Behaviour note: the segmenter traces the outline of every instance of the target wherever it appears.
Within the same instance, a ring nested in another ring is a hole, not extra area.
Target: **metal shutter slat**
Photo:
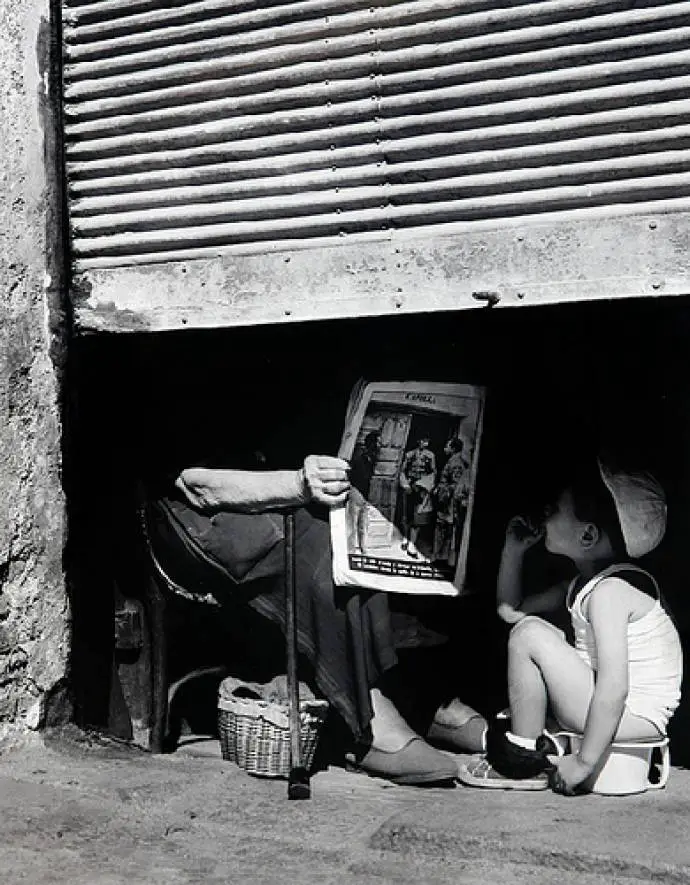
[[[377,57],[376,89],[386,93],[408,89],[410,77],[416,76],[420,85],[431,87],[447,82],[480,81],[501,76],[513,76],[515,71],[526,73],[583,65],[601,55],[612,61],[621,56],[644,58],[659,51],[670,51],[688,46],[687,28],[675,27],[671,30],[644,32],[640,34],[620,36],[584,45],[580,42],[554,48],[545,40],[546,47],[529,51],[523,46],[512,46],[519,52],[457,63],[455,59],[471,56],[478,48],[494,42],[484,36],[465,41],[454,41],[428,46],[412,46],[391,52],[380,52]],[[226,79],[205,79],[201,81],[139,92],[132,92],[90,100],[67,86],[67,99],[81,98],[77,104],[67,104],[66,111],[69,119],[110,116],[138,110],[179,107],[183,105],[274,91],[277,83],[283,88],[320,88],[334,76],[333,64],[328,60],[280,70],[271,69]],[[338,63],[338,94],[345,96],[353,88],[348,80],[364,67],[371,80],[371,60],[341,58]],[[521,29],[516,36],[529,42],[529,29]],[[120,90],[116,82],[112,88]]]
[[[498,149],[514,145],[538,145],[567,138],[575,139],[598,133],[618,133],[625,130],[635,135],[639,132],[643,134],[676,123],[681,124],[690,117],[690,100],[677,100],[654,105],[642,105],[589,114],[584,124],[582,115],[576,114],[557,118],[532,120],[499,127],[493,126],[458,132],[444,132],[386,140],[388,164],[452,151],[472,154],[479,150]],[[222,164],[225,159],[236,163],[263,159],[270,162],[286,158],[296,163],[306,155],[296,152],[291,134],[263,139],[258,139],[172,151],[164,151],[68,163],[68,175],[73,180],[96,177],[104,173],[121,174],[134,171],[184,169],[197,164]],[[318,148],[310,152],[316,166],[339,166],[341,155],[347,159],[357,152],[359,156],[383,160],[376,137],[381,135],[377,123],[364,127],[354,127],[339,133],[341,144],[348,140],[355,146],[343,146],[329,151],[330,138],[323,139],[318,132],[313,135]],[[284,167],[286,174],[290,174],[292,165],[289,161]]]
[[[690,189],[690,172],[669,175],[660,180],[643,178],[624,182],[607,182],[586,186],[569,186],[544,189],[538,193],[524,195],[518,205],[513,194],[500,194],[445,202],[439,201],[408,206],[382,205],[378,207],[358,209],[336,215],[331,212],[320,215],[309,215],[302,219],[302,225],[315,236],[334,235],[347,229],[353,231],[375,225],[378,230],[385,229],[392,223],[406,227],[448,222],[453,220],[464,221],[500,216],[523,217],[531,214],[575,208],[584,204],[591,206],[607,205],[613,202],[647,201],[667,197],[675,199],[679,189]],[[76,242],[79,255],[128,253],[189,244],[222,246],[225,242],[256,241],[269,238],[274,241],[294,235],[294,220],[290,218],[274,218],[267,220],[259,220],[217,223],[196,227],[148,231],[143,234],[128,232],[96,237],[82,237]]]
[[[307,173],[288,180],[276,177],[228,184],[221,187],[213,185],[146,191],[125,200],[118,196],[73,200],[74,228],[79,233],[110,228],[147,229],[176,220],[178,224],[187,217],[190,224],[234,214],[238,217],[269,215],[273,213],[286,215],[300,207],[330,206],[335,211],[354,202],[405,199],[412,201],[426,195],[425,199],[435,199],[438,194],[438,182],[442,181],[445,194],[464,191],[512,193],[526,188],[535,189],[553,182],[579,181],[584,184],[603,178],[616,176],[628,178],[659,175],[685,170],[688,165],[687,148],[672,151],[647,153],[637,157],[608,158],[602,160],[470,175],[460,159],[452,164],[411,164],[398,170],[395,177],[388,175],[378,164],[331,173]],[[293,196],[291,202],[285,199],[285,194]]]
[[[619,79],[657,66],[662,71],[672,63],[681,64],[690,45],[690,28],[677,28],[672,31],[617,38],[594,48],[588,47],[587,63],[583,63],[583,48],[580,44],[563,49],[549,49],[506,56],[496,59],[420,68],[423,58],[418,49],[405,50],[403,70],[397,73],[386,73],[384,61],[376,78],[376,91],[383,96],[470,82],[480,84],[485,81],[521,77],[523,82],[538,82],[544,73],[554,79],[558,76],[553,67],[560,65],[561,76],[590,78],[607,73]],[[330,100],[335,92],[329,83],[317,80],[292,86],[287,85],[288,69],[279,89],[264,90],[261,85],[275,87],[277,76],[272,72],[263,72],[259,77],[241,78],[233,84],[242,87],[230,93],[224,81],[207,81],[196,86],[116,98],[85,101],[65,110],[71,133],[105,130],[111,127],[136,127],[137,123],[162,125],[168,117],[185,115],[211,119],[243,106],[288,105],[308,99],[310,103]],[[338,81],[337,94],[340,100],[372,92],[371,76],[355,79],[342,79]],[[220,97],[209,96],[209,82],[217,84]],[[606,64],[593,60],[600,54],[606,56]],[[568,62],[578,65],[568,71]]]
[[[365,165],[368,156],[359,149],[352,149],[347,156],[347,166],[342,152],[337,167],[332,167],[330,155],[320,160],[312,154],[290,156],[259,161],[184,168],[91,179],[73,180],[70,187],[72,211],[75,215],[97,211],[99,207],[156,204],[165,202],[168,190],[184,192],[188,199],[199,192],[219,193],[219,187],[240,187],[248,180],[248,188],[299,188],[304,176],[321,176],[332,183],[356,182],[365,175],[384,177],[389,174],[381,162]],[[439,156],[397,163],[391,179],[418,176],[438,176],[442,170],[461,168],[465,171],[500,168],[506,170],[570,161],[578,162],[582,156],[625,158],[630,161],[647,153],[675,147],[676,151],[686,151],[690,145],[690,124],[666,129],[656,129],[648,133],[619,133],[543,143],[537,149],[532,146],[447,155],[443,151]],[[229,180],[231,172],[233,182],[219,186],[218,181]]]
[[[149,151],[159,146],[169,149],[224,142],[236,132],[242,133],[243,139],[290,132],[293,144],[313,141],[315,132],[323,140],[337,144],[340,134],[351,131],[360,124],[370,128],[376,139],[399,137],[405,133],[436,131],[450,127],[467,128],[491,121],[496,126],[535,116],[565,116],[574,110],[582,110],[581,117],[593,116],[602,107],[616,107],[651,98],[663,99],[678,94],[687,94],[690,89],[690,74],[684,76],[634,82],[624,92],[618,85],[466,106],[462,108],[425,113],[423,96],[409,95],[373,103],[371,99],[314,108],[299,108],[259,115],[242,116],[226,121],[212,121],[164,130],[72,142],[67,148],[68,159],[103,157]],[[448,91],[456,102],[480,98],[472,88],[462,87]],[[343,119],[350,125],[335,125]]]
[[[311,28],[303,24],[295,32],[301,38],[293,43],[282,35],[284,30],[279,28],[264,37],[268,48],[255,49],[259,36],[251,33],[238,42],[198,39],[194,46],[201,59],[183,58],[189,48],[174,45],[162,50],[143,51],[127,57],[102,58],[94,62],[71,62],[65,65],[64,76],[73,97],[108,93],[118,88],[117,73],[126,74],[130,89],[140,89],[158,78],[170,83],[183,83],[191,77],[232,76],[279,66],[307,64],[326,60],[337,69],[340,61],[366,51],[381,53],[376,68],[386,64],[386,55],[410,45],[425,46],[436,52],[438,46],[451,44],[451,52],[475,52],[482,49],[490,57],[536,42],[546,46],[569,38],[572,43],[584,44],[592,28],[592,37],[602,39],[615,37],[622,29],[644,26],[663,27],[682,26],[687,20],[690,3],[678,3],[666,10],[667,19],[660,19],[645,9],[620,15],[597,16],[585,27],[578,21],[568,20],[544,27],[531,26],[486,33],[486,29],[468,28],[464,40],[457,39],[462,30],[456,23],[466,21],[461,17],[390,28],[368,27],[361,15],[352,16],[353,32],[332,36],[326,24],[314,23]]]
[[[85,123],[65,125],[69,140],[76,142],[90,136],[112,137],[111,132],[140,134],[148,144],[151,136],[142,134],[165,130],[163,137],[167,139],[172,131],[168,126],[202,118],[208,121],[232,118],[231,126],[246,129],[239,118],[252,111],[252,121],[264,114],[270,114],[269,125],[274,125],[276,111],[280,109],[295,114],[306,111],[304,102],[308,99],[310,106],[319,109],[310,113],[326,117],[330,114],[340,119],[350,114],[371,116],[371,102],[376,101],[376,113],[382,117],[394,117],[419,107],[427,110],[435,105],[448,106],[463,104],[464,108],[494,96],[496,109],[505,94],[523,94],[546,96],[555,92],[567,92],[569,88],[580,87],[613,80],[625,82],[630,76],[645,77],[657,74],[669,89],[684,89],[683,81],[672,81],[672,71],[690,69],[690,48],[627,62],[604,63],[501,80],[486,79],[481,84],[441,87],[427,91],[413,91],[419,84],[414,75],[408,78],[409,91],[391,95],[367,96],[365,100],[331,102],[333,92],[329,86],[321,84],[292,90],[281,90],[261,96],[251,96],[157,111],[96,120]],[[352,92],[368,93],[371,84],[364,80],[349,85]],[[690,28],[684,34],[686,45],[690,45]],[[631,98],[636,94],[630,89],[624,97]],[[598,93],[590,93],[592,102],[597,101]],[[608,94],[613,94],[615,86],[607,86]],[[337,97],[342,98],[343,90],[339,89]]]
[[[302,237],[285,238],[275,241],[271,238],[254,242],[241,242],[210,246],[183,244],[181,248],[162,249],[150,252],[127,253],[122,255],[101,255],[97,249],[90,255],[79,256],[75,264],[80,274],[97,269],[121,268],[219,258],[226,256],[240,257],[316,249],[328,249],[342,246],[346,238],[348,244],[364,248],[369,244],[381,243],[402,245],[415,233],[414,229],[392,231],[386,227],[361,233],[353,232],[345,235],[341,232],[327,236],[316,236],[308,242]],[[652,217],[664,213],[690,213],[690,197],[673,197],[656,200],[644,200],[631,204],[601,205],[553,210],[548,216],[554,225],[559,223],[590,222],[638,216]],[[484,231],[509,231],[515,224],[514,216],[500,216],[474,219],[466,222],[445,222],[432,225],[435,237],[469,236]],[[532,217],[526,214],[521,220],[528,221]]]
[[[522,4],[439,0],[368,2],[349,0],[227,4],[216,0],[174,0],[163,9],[149,0],[82,2],[65,1],[65,131],[72,245],[77,267],[121,263],[256,248],[272,243],[311,245],[355,237],[376,240],[399,231],[457,229],[518,218],[563,216],[569,212],[628,211],[631,206],[677,205],[690,196],[690,176],[684,165],[690,133],[690,2],[630,4],[627,0],[546,0]]]

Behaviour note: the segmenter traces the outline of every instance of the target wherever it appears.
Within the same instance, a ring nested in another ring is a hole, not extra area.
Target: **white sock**
[[[510,732],[506,732],[506,738],[512,743],[523,748],[530,750],[536,750],[536,738],[527,738],[516,735]]]

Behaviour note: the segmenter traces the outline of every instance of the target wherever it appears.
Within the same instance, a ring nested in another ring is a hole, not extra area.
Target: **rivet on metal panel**
[[[658,279],[654,279],[651,281],[651,285],[654,290],[658,290],[662,288],[663,286],[663,281]]]
[[[491,307],[495,305],[499,302],[501,297],[499,293],[494,291],[476,291],[471,293],[474,300],[486,302],[488,307]]]
[[[517,242],[523,242],[524,240],[524,236],[520,235],[519,234],[516,238]]]
[[[657,222],[655,221],[650,221],[649,223],[649,227],[651,230],[655,230],[657,227]]]
[[[284,315],[286,316],[290,316],[292,315],[292,311],[289,309],[285,309],[284,311]]]

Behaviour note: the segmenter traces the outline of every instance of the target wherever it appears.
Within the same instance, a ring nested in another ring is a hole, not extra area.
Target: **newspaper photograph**
[[[484,388],[471,385],[429,382],[361,382],[354,388],[347,410],[345,427],[339,455],[350,462],[351,491],[346,505],[330,512],[334,579],[336,584],[392,592],[457,596],[464,591],[466,567],[483,416]]]

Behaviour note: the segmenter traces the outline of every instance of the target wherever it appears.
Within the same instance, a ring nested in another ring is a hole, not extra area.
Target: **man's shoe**
[[[488,726],[482,714],[476,713],[471,716],[461,725],[454,725],[433,721],[429,727],[426,736],[427,740],[432,744],[457,753],[473,753],[485,750],[485,736]]]
[[[384,751],[371,746],[359,760],[354,754],[349,754],[348,761],[351,768],[366,773],[371,776],[384,778],[398,785],[418,785],[449,784],[457,779],[458,771],[455,761],[427,744],[420,736],[413,736],[403,747],[396,751]]]

